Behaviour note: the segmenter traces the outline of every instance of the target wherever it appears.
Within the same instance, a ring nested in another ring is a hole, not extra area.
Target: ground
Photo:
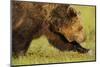
[[[31,45],[26,56],[21,56],[18,58],[12,58],[12,65],[18,65],[33,64],[38,64],[53,63],[68,62],[72,62],[87,61],[94,61],[96,56],[95,55],[95,7],[91,6],[83,6],[73,5],[73,7],[74,7],[81,12],[82,19],[84,23],[83,22],[84,30],[85,28],[87,38],[85,42],[81,44],[83,45],[82,46],[90,49],[90,51],[89,52],[85,54],[81,54],[77,52],[73,52],[69,51],[71,52],[65,51],[63,52],[58,50],[51,45],[49,43],[46,37],[44,36],[39,37],[41,38],[36,39],[31,42]]]

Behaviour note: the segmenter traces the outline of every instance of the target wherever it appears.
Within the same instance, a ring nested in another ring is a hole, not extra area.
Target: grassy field
[[[83,47],[88,48],[91,50],[86,54],[82,54],[75,52],[69,51],[71,52],[66,51],[62,52],[50,45],[46,37],[44,36],[39,37],[41,38],[36,39],[31,42],[31,45],[28,51],[26,56],[21,56],[18,58],[13,58],[12,56],[12,65],[19,65],[34,64],[40,64],[51,63],[55,63],[68,62],[72,62],[87,61],[94,61],[96,56],[95,55],[95,44],[96,46],[95,41],[95,22],[96,24],[95,19],[95,7],[91,6],[79,6],[71,5],[74,7],[79,11],[82,13],[80,14],[82,18],[84,29],[86,32],[87,40],[83,43],[82,44]]]

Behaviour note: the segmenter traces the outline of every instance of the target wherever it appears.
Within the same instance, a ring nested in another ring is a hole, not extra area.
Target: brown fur
[[[45,35],[48,39],[49,42],[52,43],[53,46],[62,51],[66,50],[70,50],[77,51],[82,53],[86,53],[88,50],[82,47],[79,43],[83,41],[84,39],[82,28],[81,22],[79,17],[78,16],[78,15],[74,8],[67,4],[68,5],[56,4],[50,4],[40,3],[24,2],[13,1],[12,4],[12,50],[14,55],[18,55],[25,54],[29,47],[31,41],[36,38],[42,36],[40,35]]]

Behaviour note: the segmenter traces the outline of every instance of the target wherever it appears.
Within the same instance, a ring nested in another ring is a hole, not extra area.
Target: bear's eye
[[[78,31],[80,31],[84,28],[81,26],[79,28],[78,26]]]
[[[61,29],[57,28],[57,32],[58,31]]]

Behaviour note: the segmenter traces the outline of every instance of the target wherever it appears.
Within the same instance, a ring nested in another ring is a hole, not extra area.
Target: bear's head
[[[68,5],[60,5],[56,7],[51,13],[51,27],[53,31],[61,34],[70,42],[75,41],[79,43],[83,42],[85,39],[83,28],[81,19],[77,11],[72,7]]]

